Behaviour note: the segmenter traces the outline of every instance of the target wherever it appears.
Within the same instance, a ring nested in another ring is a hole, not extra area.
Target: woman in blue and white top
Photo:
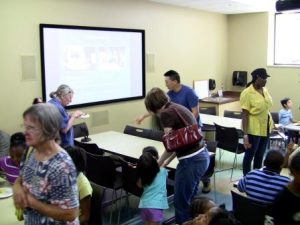
[[[56,107],[51,104],[45,103],[41,103],[32,106],[26,110],[23,114],[26,144],[34,149],[29,154],[21,163],[21,167],[20,174],[13,186],[14,197],[14,201],[16,208],[23,209],[25,225],[79,225],[78,215],[78,211],[79,206],[76,179],[76,169],[71,158],[66,151],[59,146],[56,141],[60,125],[60,114]]]

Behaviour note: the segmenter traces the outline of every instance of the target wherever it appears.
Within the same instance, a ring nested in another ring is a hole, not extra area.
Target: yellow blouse
[[[267,129],[269,125],[269,131],[270,133],[272,129],[273,125],[272,118],[270,114],[270,109],[272,105],[272,99],[268,91],[264,86],[263,91],[264,97],[257,91],[255,89],[252,84],[249,87],[244,90],[241,94],[240,98],[240,102],[241,108],[247,110],[249,113],[249,119],[248,124],[247,133],[258,136],[267,136]],[[269,118],[269,124],[268,123],[268,116]]]

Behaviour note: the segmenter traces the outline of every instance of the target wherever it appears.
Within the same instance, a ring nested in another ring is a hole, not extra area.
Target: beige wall
[[[182,82],[191,86],[193,80],[215,78],[219,86],[227,72],[227,19],[225,15],[203,12],[195,10],[163,5],[137,0],[71,0],[28,0],[24,1],[16,0],[0,0],[0,25],[1,29],[0,42],[0,56],[1,60],[0,67],[0,106],[0,129],[12,133],[21,130],[22,118],[22,112],[30,105],[33,98],[41,95],[40,54],[38,25],[42,23],[93,26],[146,29],[146,53],[155,55],[155,71],[146,73],[146,86],[148,91],[151,87],[158,86],[165,89],[162,73],[170,69],[174,69],[179,71],[182,77]],[[90,107],[81,109],[91,114],[98,113],[109,116],[102,121],[93,121],[93,116],[86,120],[92,133],[112,129],[121,131],[125,125],[133,121],[136,116],[144,112],[144,105],[142,100],[110,104],[97,107]],[[21,55],[35,55],[37,78],[29,81],[22,80],[21,73]],[[150,119],[143,125],[150,126]],[[108,124],[104,120],[108,118]]]
[[[293,100],[294,106],[293,112],[296,119],[300,120],[300,113],[299,109],[300,103],[299,93],[300,87],[300,68],[267,67],[268,24],[268,13],[256,13],[254,14],[250,14],[232,15],[228,16],[228,56],[228,71],[241,70],[248,71],[248,80],[250,81],[251,77],[250,73],[256,68],[261,67],[265,67],[271,76],[268,80],[267,86],[273,98],[273,106],[272,111],[279,111],[281,107],[280,100],[284,97],[289,97]],[[231,80],[227,79],[226,84],[230,85]],[[233,86],[233,89],[242,90]]]

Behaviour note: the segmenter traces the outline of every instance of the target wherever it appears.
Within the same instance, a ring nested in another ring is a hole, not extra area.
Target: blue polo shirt
[[[61,146],[68,146],[66,145],[74,146],[74,138],[73,129],[72,127],[67,131],[69,132],[65,133],[61,132],[61,130],[66,128],[68,124],[70,117],[66,110],[65,109],[62,105],[57,98],[54,97],[48,102],[56,106],[59,111],[61,115],[61,123],[60,130]]]
[[[179,92],[175,92],[171,90],[168,91],[167,94],[170,98],[172,102],[179,104],[185,107],[191,111],[193,110],[191,109],[198,106],[199,99],[194,90],[191,88],[185,85],[181,85],[181,88]],[[196,119],[199,126],[202,126],[199,115]]]

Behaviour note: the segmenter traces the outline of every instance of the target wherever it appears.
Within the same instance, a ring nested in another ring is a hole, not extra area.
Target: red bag
[[[173,152],[178,150],[184,148],[195,145],[196,144],[202,140],[202,136],[199,131],[198,126],[197,124],[189,125],[187,122],[179,112],[174,108],[172,108],[181,119],[184,123],[186,126],[182,128],[175,130],[171,130],[171,132],[167,134],[163,135],[163,143],[167,152]]]

